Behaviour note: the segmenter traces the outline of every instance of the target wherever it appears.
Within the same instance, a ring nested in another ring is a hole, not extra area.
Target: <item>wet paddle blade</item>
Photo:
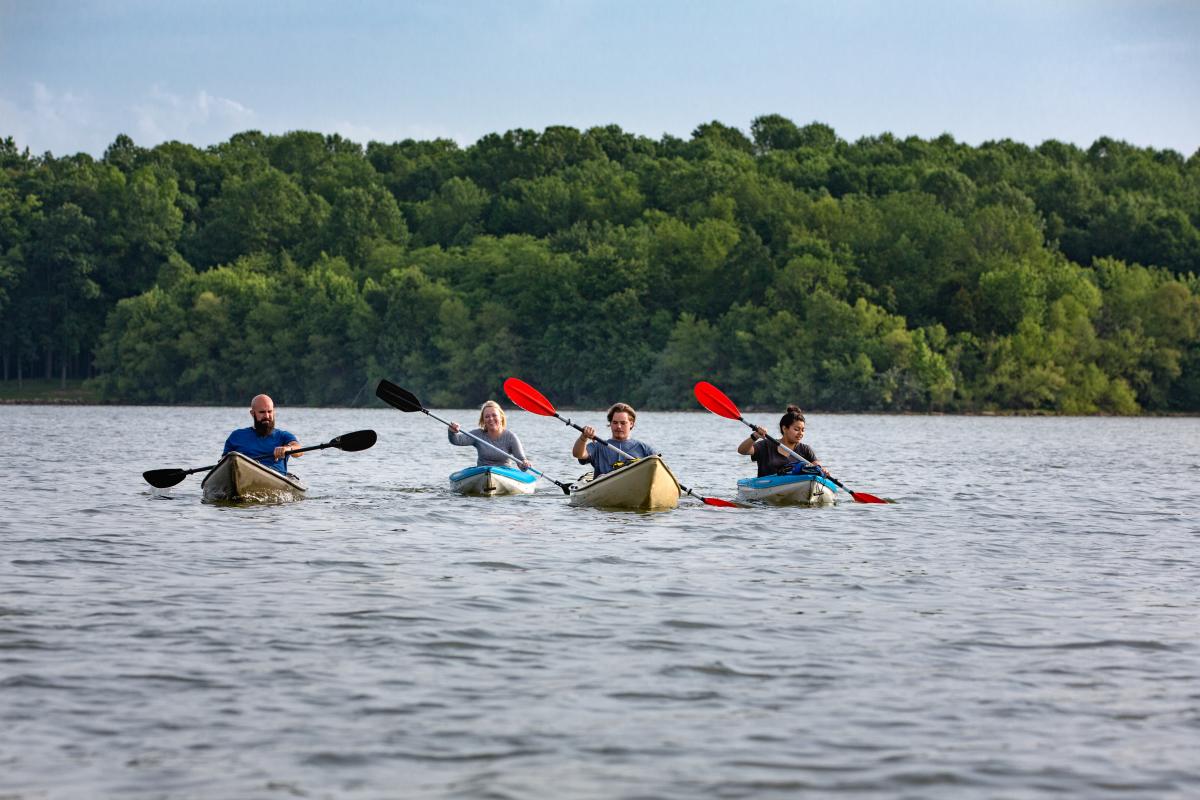
[[[143,472],[143,477],[148,483],[156,488],[167,488],[175,485],[179,483],[185,478],[188,473],[181,469],[175,468],[173,469],[164,469],[152,470]]]
[[[739,508],[746,508],[747,506],[718,498],[702,496],[698,494],[688,487],[680,484],[680,489],[685,493],[701,501],[705,504],[718,507]]]
[[[513,403],[527,411],[544,416],[556,416],[557,412],[553,405],[536,389],[523,381],[514,377],[508,377],[502,386],[506,394]]]
[[[377,386],[376,395],[382,400],[393,407],[405,412],[416,412],[424,410],[420,401],[414,394],[383,378]]]
[[[700,499],[706,504],[713,506],[731,508],[740,508],[745,506],[736,503],[718,498],[700,496]]]
[[[329,442],[329,446],[349,452],[361,451],[372,447],[377,441],[376,431],[367,429],[349,433],[336,437]]]
[[[740,421],[742,417],[738,408],[723,392],[709,382],[701,381],[694,385],[694,394],[701,405],[711,412],[723,417]]]
[[[884,499],[865,492],[858,492],[848,490],[856,502],[865,503],[872,503],[885,504],[894,503],[895,501]]]

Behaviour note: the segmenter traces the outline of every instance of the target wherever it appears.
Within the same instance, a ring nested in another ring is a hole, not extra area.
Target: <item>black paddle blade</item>
[[[393,407],[405,412],[417,412],[425,410],[419,399],[410,392],[385,379],[381,379],[376,390],[376,396]]]
[[[143,472],[143,477],[148,483],[156,488],[167,488],[175,485],[179,483],[186,477],[188,473],[181,469],[175,468],[173,469],[164,469],[152,470]]]
[[[367,449],[373,446],[377,440],[376,431],[367,429],[349,433],[336,437],[329,442],[329,446],[349,452],[355,452]]]

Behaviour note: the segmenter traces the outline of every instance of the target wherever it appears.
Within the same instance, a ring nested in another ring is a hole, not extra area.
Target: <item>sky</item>
[[[824,122],[846,141],[887,133],[930,139],[946,133],[971,145],[1005,138],[1035,145],[1052,138],[1085,148],[1103,136],[1192,156],[1200,147],[1200,0],[502,0],[341,0],[335,3],[312,0],[0,0],[0,135],[35,153],[101,155],[120,133],[146,148],[172,139],[204,147],[249,129],[272,133],[303,130],[340,134],[356,142],[449,138],[466,147],[488,133],[562,125],[580,129],[609,124],[650,138],[689,137],[698,126],[715,120],[748,133],[754,117],[777,113],[800,125]]]

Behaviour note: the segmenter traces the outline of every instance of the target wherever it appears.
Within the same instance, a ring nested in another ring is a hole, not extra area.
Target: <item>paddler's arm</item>
[[[532,462],[528,458],[518,437],[514,433],[508,432],[508,434],[511,438],[511,446],[508,451],[518,465],[523,471],[528,469],[532,466]]]
[[[795,448],[799,452],[811,463],[817,466],[822,466],[822,470],[824,468],[811,447],[802,443]]]
[[[477,446],[476,441],[469,435],[461,429],[460,425],[456,422],[451,422],[447,427],[448,442],[453,445],[458,446]]]
[[[581,461],[586,461],[589,455],[587,449],[588,442],[595,436],[595,429],[590,426],[585,426],[579,437],[575,440],[572,451],[572,456]]]
[[[290,451],[300,448],[300,443],[296,440],[294,440],[282,446],[277,446],[274,450],[274,456],[276,460],[282,459],[290,453]],[[301,458],[303,454],[298,454],[291,457]]]
[[[738,445],[737,452],[742,455],[751,455],[753,450],[756,439],[755,437],[761,438],[766,436],[766,432],[763,427],[759,426],[752,430],[751,434]]]

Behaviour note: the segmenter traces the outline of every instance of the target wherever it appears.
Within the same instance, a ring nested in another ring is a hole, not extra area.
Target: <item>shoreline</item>
[[[1142,419],[1151,418],[1200,418],[1200,412],[1145,412],[1134,415],[1121,415],[1104,413],[1084,414],[1060,414],[1043,410],[936,411],[829,411],[818,409],[805,409],[805,415],[842,416],[901,416],[990,417],[1107,418]],[[0,406],[65,406],[175,408],[222,408],[239,407],[221,404],[143,404],[99,401],[93,398],[0,398]],[[319,406],[289,405],[284,407],[296,409],[341,409],[346,410],[390,407],[384,404],[366,406]],[[644,407],[638,410],[644,413],[704,411],[702,409],[679,408],[673,409],[657,409]],[[604,413],[604,409],[564,407],[560,410],[574,413]],[[743,410],[749,413],[767,415],[776,413],[778,409],[759,409],[751,407]]]

